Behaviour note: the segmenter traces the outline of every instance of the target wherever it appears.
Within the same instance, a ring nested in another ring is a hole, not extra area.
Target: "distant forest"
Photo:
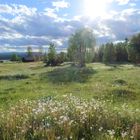
[[[130,39],[126,38],[123,42],[113,43],[112,42],[104,44],[98,47],[93,46],[93,48],[89,50],[91,51],[86,51],[84,56],[85,58],[86,63],[96,62],[111,63],[121,63],[125,62],[140,63],[140,34],[139,34],[132,36]],[[33,61],[43,61],[48,64],[50,63],[48,59],[52,59],[50,60],[54,62],[57,61],[60,63],[67,61],[74,61],[74,57],[73,55],[75,51],[75,49],[77,47],[74,48],[72,45],[77,45],[75,44],[70,45],[72,40],[71,41],[71,37],[69,40],[69,44],[67,52],[63,52],[57,53],[56,50],[56,46],[52,43],[51,43],[47,53],[44,51],[42,47],[40,47],[38,48],[38,52],[33,52],[33,48],[31,47],[27,47],[27,52],[23,52],[17,53],[19,52],[9,53],[0,53],[0,60],[4,59],[6,60],[8,59],[12,61],[22,61],[22,58],[31,57],[35,60]],[[77,39],[75,33],[75,39]],[[86,35],[85,39],[87,37]]]

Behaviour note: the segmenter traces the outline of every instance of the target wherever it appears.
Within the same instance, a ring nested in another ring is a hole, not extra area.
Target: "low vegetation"
[[[50,82],[54,83],[58,83],[63,84],[61,83],[65,84],[71,82],[77,82],[82,83],[83,81],[83,83],[87,81],[92,74],[96,72],[91,68],[89,67],[78,68],[80,67],[71,66],[67,66],[69,67],[57,68],[52,71],[45,73],[41,75],[42,79],[46,80],[47,78]]]
[[[38,140],[42,139],[51,140],[91,140],[95,139],[106,140],[116,139],[121,140],[138,139],[140,135],[139,131],[135,130],[135,127],[140,127],[136,122],[140,120],[139,115],[140,117],[140,109],[129,109],[127,105],[123,104],[120,110],[120,107],[114,107],[111,111],[109,106],[113,105],[111,101],[104,102],[99,100],[95,100],[93,99],[89,101],[79,98],[72,96],[63,95],[60,101],[53,99],[49,97],[40,99],[41,100],[33,101],[23,100],[19,101],[17,105],[12,107],[8,111],[0,112],[0,120],[2,120],[0,123],[0,140],[11,140],[9,139],[17,140],[21,139],[34,140]]]
[[[73,66],[68,63],[64,63],[63,65],[55,67],[44,67],[44,63],[38,62],[40,63],[6,63],[0,64],[0,105],[0,140],[17,140],[21,139],[30,140],[56,140],[58,139],[63,140],[67,139],[68,140],[90,140],[94,139],[109,140],[113,139],[122,140],[139,139],[140,130],[140,109],[139,111],[140,103],[140,79],[139,75],[140,67],[130,64],[113,64],[107,65],[99,63],[89,64],[85,67],[81,68]]]

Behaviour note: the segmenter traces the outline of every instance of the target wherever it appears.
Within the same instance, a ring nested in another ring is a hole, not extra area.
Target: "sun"
[[[107,2],[106,0],[84,0],[84,4],[83,2],[84,6],[84,15],[90,17],[90,18],[94,18],[104,16],[106,12]]]

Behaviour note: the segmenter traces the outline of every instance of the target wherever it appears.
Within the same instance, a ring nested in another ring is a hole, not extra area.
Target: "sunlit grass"
[[[2,79],[0,81],[0,104],[6,106],[6,107],[12,103],[14,103],[20,99],[37,99],[41,97],[52,96],[56,96],[58,97],[64,94],[71,94],[75,96],[82,97],[87,99],[96,98],[114,99],[114,104],[118,103],[119,104],[124,102],[134,106],[140,106],[140,100],[139,102],[140,94],[140,68],[132,65],[118,65],[114,66],[110,65],[111,66],[98,63],[88,65],[93,72],[89,75],[89,71],[85,72],[85,74],[80,74],[84,77],[78,81],[79,71],[75,69],[71,68],[67,65],[56,67],[44,67],[43,63],[16,63],[12,64],[0,64],[0,77],[4,77],[8,75],[14,77],[17,75],[23,75],[29,77],[25,79],[20,79],[18,80],[13,78],[12,80]],[[119,96],[119,94],[123,94],[123,91],[128,91],[128,95],[126,92],[125,96]],[[86,74],[89,78],[84,80]],[[121,81],[125,82],[122,84],[120,84]],[[86,80],[83,82],[81,81]]]
[[[89,101],[69,95],[63,95],[60,101],[54,98],[49,97],[34,101],[25,100],[21,100],[15,105],[6,111],[1,111],[0,116],[0,140],[17,140],[21,139],[34,140],[40,140],[44,139],[49,140],[71,140],[69,139],[76,140],[94,140],[92,139],[109,140],[113,139],[122,140],[127,140],[135,138],[135,139],[139,138],[140,130],[136,131],[134,127],[140,127],[137,122],[140,121],[140,109],[134,109],[136,110],[129,109],[127,105],[123,104],[120,109],[118,106],[110,110],[111,102],[106,103],[106,101],[97,100],[93,99]]]
[[[67,138],[68,139],[76,140],[81,139],[89,140],[94,138],[104,140],[116,139],[120,140],[122,139],[129,140],[130,138],[137,137],[137,132],[132,132],[138,127],[139,129],[140,119],[140,67],[129,64],[111,65],[106,65],[98,63],[88,64],[86,68],[81,69],[70,66],[70,64],[57,67],[44,67],[44,63],[12,63],[10,64],[0,64],[0,106],[1,110],[0,119],[0,139],[4,140],[15,139],[13,140],[21,139],[25,139],[29,140],[34,139],[38,140],[43,139],[53,140],[58,139],[62,140]],[[83,123],[81,121],[82,117],[86,117]],[[62,123],[59,123],[62,119],[67,120]],[[82,110],[78,106],[80,105]],[[71,121],[76,123],[70,123]]]

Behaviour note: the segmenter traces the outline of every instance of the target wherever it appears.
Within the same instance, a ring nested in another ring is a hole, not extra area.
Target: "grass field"
[[[68,65],[66,65],[59,67],[44,67],[44,63],[12,63],[10,64],[0,64],[0,105],[8,106],[9,104],[14,103],[20,99],[33,99],[50,96],[55,96],[60,97],[66,94],[70,94],[88,99],[94,98],[113,99],[114,103],[127,103],[133,106],[140,107],[140,67],[126,64],[127,65],[112,65],[108,66],[100,63],[91,64],[87,65],[94,70],[91,74],[87,70],[87,75],[78,72],[73,68]]]
[[[27,98],[29,103],[30,101],[34,102],[34,100],[52,99],[56,102],[57,106],[61,102],[60,109],[57,114],[62,114],[62,106],[68,106],[72,99],[76,102],[72,103],[76,106],[78,106],[77,100],[82,100],[82,103],[85,102],[89,108],[89,111],[85,112],[89,115],[90,112],[97,115],[101,114],[97,111],[91,109],[89,104],[93,99],[98,101],[100,108],[105,108],[112,113],[109,114],[103,111],[101,117],[104,118],[107,114],[111,117],[117,118],[116,121],[120,119],[124,120],[125,117],[126,122],[120,122],[122,133],[123,131],[122,126],[126,132],[127,124],[130,124],[131,128],[135,126],[133,125],[140,122],[140,67],[130,64],[117,64],[107,65],[99,63],[89,64],[87,66],[88,68],[81,69],[74,67],[69,64],[63,64],[63,66],[53,67],[44,67],[44,64],[40,62],[41,63],[10,63],[0,64],[0,106],[1,110],[5,112],[4,114],[9,114],[4,111],[9,110],[18,104],[19,104],[19,100],[24,102]],[[114,134],[114,130],[117,131],[119,126],[112,119],[112,123],[109,118],[105,122],[111,123],[106,129],[110,136],[110,138],[105,132],[95,139],[113,139],[112,135],[115,135],[114,140],[123,139],[128,139],[132,138],[139,139],[138,135],[131,137],[131,130],[129,129],[127,133],[129,133],[129,137],[126,136],[121,138],[119,137],[120,131],[119,134]],[[64,138],[76,140],[82,138],[87,140],[94,139],[91,135],[89,131],[85,130],[81,124],[82,131],[79,126],[79,130],[83,132],[88,134],[90,136],[80,136],[74,133],[76,132],[70,133],[68,129],[63,138],[58,136],[56,137],[63,140]],[[4,133],[6,130],[1,131],[1,135],[6,135],[0,138],[3,139],[9,140],[12,135],[16,140],[21,138],[17,137],[19,136],[14,137],[13,133],[16,133],[14,128],[13,129],[14,132],[7,134]],[[45,139],[46,137],[42,137],[37,134],[39,136],[25,137],[22,139]],[[48,140],[52,140],[56,139],[54,135],[57,134],[51,129],[50,135],[53,135],[53,137],[47,137]],[[121,118],[115,116],[117,116],[114,112],[114,110],[117,114],[120,110]],[[28,103],[23,105],[27,108],[32,105]],[[64,124],[62,128],[69,129]],[[65,97],[68,98],[66,102],[62,102],[65,100]],[[49,102],[50,106],[54,107],[51,102]],[[33,108],[38,105],[34,103]],[[86,110],[85,106],[82,104],[82,107]],[[95,105],[92,101],[91,106]],[[24,111],[28,114],[26,108]],[[75,117],[78,117],[78,114],[76,113]],[[114,122],[114,126],[110,125]],[[78,108],[74,107],[75,111]],[[101,124],[100,126],[98,129],[101,129]],[[74,115],[71,115],[73,119]],[[48,108],[45,106],[46,110]],[[1,124],[1,129],[3,128]],[[48,114],[51,112],[47,112]],[[9,129],[13,126],[13,124]],[[63,135],[61,132],[61,136]]]

